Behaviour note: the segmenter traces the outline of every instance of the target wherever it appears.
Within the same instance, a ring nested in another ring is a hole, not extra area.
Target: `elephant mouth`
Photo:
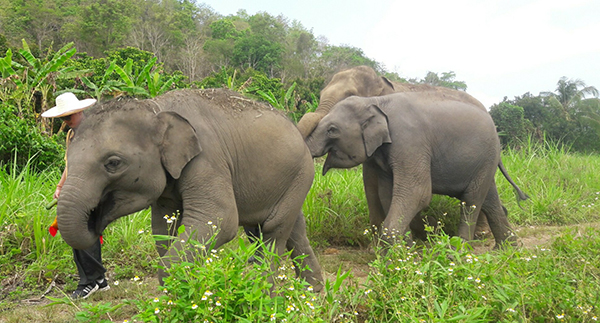
[[[97,206],[91,210],[89,215],[88,222],[88,231],[93,232],[100,236],[108,224],[107,216],[115,206],[114,196],[112,192],[104,195]]]
[[[333,168],[332,165],[333,161],[335,157],[332,155],[335,155],[336,154],[334,150],[332,148],[327,154],[327,155],[323,168],[322,174],[324,177],[329,170],[329,169]]]

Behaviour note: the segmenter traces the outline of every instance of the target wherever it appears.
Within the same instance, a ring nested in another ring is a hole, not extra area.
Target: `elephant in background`
[[[477,105],[449,98],[439,93],[430,92],[426,95],[412,92],[376,97],[350,97],[336,104],[305,140],[314,158],[327,154],[323,169],[324,176],[330,168],[350,168],[362,164],[366,174],[376,179],[375,185],[365,185],[371,224],[377,226],[383,239],[391,242],[407,233],[411,222],[419,212],[429,205],[433,193],[447,195],[458,199],[473,207],[463,212],[458,234],[465,240],[472,240],[477,219],[481,212],[486,216],[498,247],[504,242],[515,243],[516,239],[509,226],[506,209],[501,204],[496,187],[494,174],[500,161],[500,143],[492,117]]]
[[[166,269],[172,261],[180,261],[182,247],[188,239],[206,241],[218,226],[214,249],[235,238],[240,225],[248,228],[259,227],[266,242],[275,244],[275,250],[280,254],[287,249],[292,250],[292,257],[306,255],[295,268],[297,273],[318,290],[322,288],[321,268],[307,238],[305,219],[301,209],[314,177],[314,166],[309,150],[293,123],[277,110],[247,99],[231,91],[220,90],[183,90],[173,91],[150,100],[116,99],[95,106],[89,110],[68,150],[68,175],[57,206],[58,225],[65,241],[73,248],[86,249],[95,242],[109,224],[119,218],[152,206],[152,232],[157,235],[177,235],[177,227],[184,225],[186,230],[174,240],[157,241],[157,250]],[[179,213],[175,228],[169,228],[163,216]],[[164,270],[159,270],[160,282],[166,275]]]

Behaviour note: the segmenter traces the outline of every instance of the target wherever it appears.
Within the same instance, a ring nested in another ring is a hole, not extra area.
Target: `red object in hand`
[[[49,232],[52,237],[56,236],[56,235],[58,231],[58,229],[56,227],[52,226],[50,226],[48,230],[49,230]]]
[[[56,216],[52,224],[50,225],[49,230],[50,235],[53,237],[57,234],[58,230],[57,219]]]

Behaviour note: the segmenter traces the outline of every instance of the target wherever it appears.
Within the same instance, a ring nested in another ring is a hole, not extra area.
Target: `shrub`
[[[0,104],[0,163],[5,165],[11,162],[16,162],[17,169],[20,169],[29,162],[35,168],[42,170],[52,166],[61,166],[64,153],[64,148],[59,142],[59,137],[56,135],[49,137],[42,134],[32,120],[19,118],[16,114],[15,108],[9,105],[4,104]]]
[[[160,296],[136,302],[140,312],[135,318],[147,322],[264,322],[272,321],[305,322],[325,322],[319,318],[321,306],[311,288],[303,281],[294,277],[293,265],[284,263],[284,259],[278,256],[263,243],[246,244],[241,236],[238,240],[239,246],[237,250],[230,249],[210,250],[211,241],[206,245],[192,240],[186,241],[184,249],[192,253],[199,253],[198,257],[191,259],[181,253],[186,260],[172,265],[167,271],[169,275],[164,281]],[[259,249],[262,256],[261,261],[256,261],[249,265],[249,259],[257,253]],[[270,273],[272,268],[278,268],[277,273]]]

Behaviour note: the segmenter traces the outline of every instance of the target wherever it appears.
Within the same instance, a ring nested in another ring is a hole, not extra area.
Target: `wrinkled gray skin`
[[[381,96],[394,93],[414,92],[426,95],[437,95],[450,100],[454,100],[472,104],[482,110],[487,111],[481,102],[465,92],[443,87],[437,87],[424,84],[415,84],[391,82],[386,78],[378,75],[372,68],[365,66],[359,66],[338,72],[321,92],[319,105],[315,111],[306,113],[296,125],[305,139],[309,136],[323,117],[327,115],[333,106],[344,99],[353,96],[368,97]],[[513,182],[500,159],[498,166],[505,177],[517,192],[520,201],[530,198]],[[378,187],[376,175],[372,174],[370,168],[363,168],[363,179],[365,187]],[[421,238],[425,237],[423,221],[419,216],[413,224],[413,231],[418,233]],[[479,217],[477,227],[477,232],[487,231],[488,225],[483,217]],[[427,219],[430,224],[435,223],[432,219]]]
[[[311,156],[297,129],[285,116],[269,107],[255,103],[227,90],[182,90],[168,93],[151,100],[119,99],[96,105],[87,112],[68,151],[68,175],[58,202],[58,224],[64,239],[73,248],[86,249],[96,241],[107,225],[119,218],[151,206],[153,233],[159,235],[177,235],[177,227],[185,224],[185,230],[171,245],[169,241],[157,241],[157,248],[165,266],[180,259],[177,250],[182,248],[182,240],[195,239],[203,242],[212,234],[214,224],[220,229],[213,247],[217,248],[235,237],[239,226],[252,227],[260,226],[265,241],[275,242],[276,252],[281,254],[287,249],[292,250],[292,256],[307,255],[296,268],[298,273],[319,291],[322,285],[321,269],[307,238],[305,220],[301,208],[314,178],[314,168]],[[174,214],[179,210],[181,214],[170,232],[164,216]],[[161,283],[166,273],[160,270]],[[310,270],[300,272],[306,265]]]
[[[494,178],[495,172],[500,160],[500,144],[493,121],[488,113],[476,105],[454,100],[449,100],[442,95],[434,93],[397,93],[391,95],[371,98],[351,97],[339,102],[319,123],[315,131],[305,140],[314,158],[327,154],[323,174],[332,168],[348,168],[363,164],[363,168],[375,179],[376,186],[365,185],[371,224],[378,227],[383,239],[391,242],[408,232],[411,220],[430,203],[432,194],[441,194],[457,198],[466,203],[469,212],[463,212],[458,232],[459,236],[467,240],[473,239],[475,224],[480,212],[485,213],[498,248],[505,240],[514,243],[516,239],[509,226],[506,211],[499,199]]]

